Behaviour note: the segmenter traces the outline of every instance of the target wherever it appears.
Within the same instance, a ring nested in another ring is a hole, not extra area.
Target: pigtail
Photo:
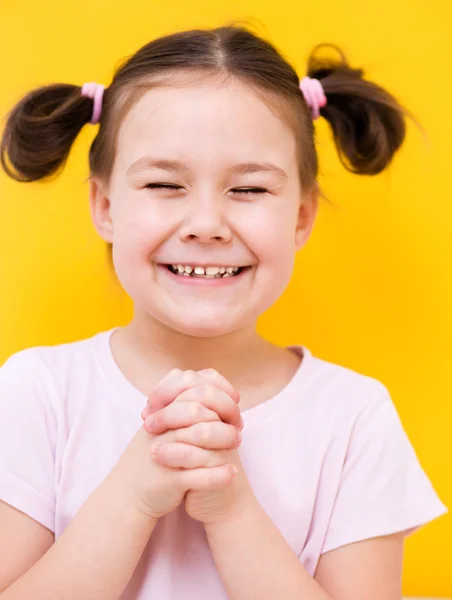
[[[380,86],[364,79],[364,70],[357,68],[353,68],[348,64],[344,54],[338,47],[330,44],[322,44],[314,48],[308,60],[307,76],[320,79],[328,102],[319,113],[329,122],[332,129],[335,144],[341,161],[346,169],[356,174],[369,175],[378,174],[390,164],[396,152],[402,145],[406,132],[405,115],[416,122],[412,115],[398,103],[396,99]],[[331,47],[339,53],[339,60],[316,57],[317,50],[324,46]]]
[[[8,114],[0,145],[0,163],[7,175],[19,182],[33,182],[52,175],[65,165],[73,142],[83,126],[90,121],[93,109],[93,100],[87,97],[81,96],[81,86],[65,84],[53,84],[32,90],[19,101]]]

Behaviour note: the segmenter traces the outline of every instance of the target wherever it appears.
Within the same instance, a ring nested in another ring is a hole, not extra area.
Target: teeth
[[[200,266],[193,267],[189,265],[175,264],[171,265],[173,271],[183,276],[201,276],[208,278],[231,277],[238,273],[240,267],[216,267],[210,266],[205,268]]]

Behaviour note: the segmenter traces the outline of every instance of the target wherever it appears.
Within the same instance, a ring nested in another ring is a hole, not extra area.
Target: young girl
[[[54,173],[66,160],[77,134],[87,122],[101,125],[89,153],[91,213],[96,231],[111,246],[115,273],[135,304],[131,323],[72,343],[28,348],[12,355],[0,369],[0,600],[250,600],[393,600],[400,598],[403,540],[408,533],[445,512],[408,440],[386,387],[375,379],[317,358],[303,345],[281,349],[256,334],[255,321],[284,291],[292,274],[295,252],[306,245],[315,220],[319,196],[313,121],[321,114],[330,124],[344,166],[359,174],[378,174],[389,164],[405,137],[404,113],[392,96],[345,62],[310,57],[307,74],[302,80],[275,48],[243,27],[235,26],[183,32],[148,43],[118,69],[110,86],[54,84],[31,91],[9,112],[1,146],[2,167],[14,180],[32,182]]]

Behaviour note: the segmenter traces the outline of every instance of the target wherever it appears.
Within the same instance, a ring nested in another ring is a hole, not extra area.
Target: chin
[[[223,336],[242,328],[244,324],[234,319],[225,319],[223,314],[222,319],[220,316],[196,315],[187,315],[177,319],[172,318],[162,319],[165,324],[172,329],[177,331],[189,337],[206,338],[213,338]]]

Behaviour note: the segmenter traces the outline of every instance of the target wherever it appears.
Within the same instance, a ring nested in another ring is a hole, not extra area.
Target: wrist
[[[226,509],[222,510],[221,513],[215,515],[215,518],[203,523],[207,536],[218,532],[225,528],[230,527],[234,525],[238,526],[242,523],[257,516],[262,509],[256,498],[252,492],[248,492],[248,493],[233,503]]]
[[[142,504],[130,494],[119,486],[111,472],[106,478],[101,485],[102,494],[106,497],[106,503],[111,506],[121,511],[125,518],[131,522],[139,521],[143,527],[149,528],[151,532],[158,522],[160,515],[155,515],[150,512],[148,507]]]

